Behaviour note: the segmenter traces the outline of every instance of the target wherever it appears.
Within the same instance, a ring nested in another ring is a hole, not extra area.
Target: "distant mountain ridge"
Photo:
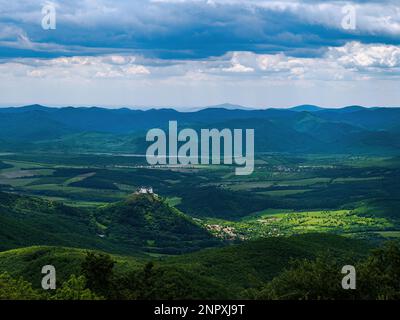
[[[323,108],[313,105],[301,105],[294,107],[290,108],[290,110],[298,111],[300,112],[304,111],[309,112],[313,112],[323,110]]]
[[[326,108],[310,105],[303,105],[288,109],[248,109],[239,105],[224,104],[190,112],[182,112],[172,109],[135,110],[126,108],[116,109],[109,109],[97,107],[74,107],[52,108],[39,105],[34,105],[17,108],[0,108],[0,151],[35,150],[43,150],[91,152],[142,152],[146,150],[145,133],[152,128],[167,128],[169,120],[177,120],[180,128],[189,127],[198,130],[202,128],[252,128],[256,130],[256,152],[337,153],[400,154],[400,108],[367,108],[360,106],[352,106],[336,109]]]
[[[278,107],[251,107],[238,104],[228,103],[220,103],[222,104],[204,106],[185,108],[185,109],[178,107],[176,108],[172,106],[170,107],[122,107],[114,108],[94,106],[47,106],[39,104],[26,105],[22,106],[6,106],[0,107],[0,113],[8,112],[11,113],[31,111],[48,111],[52,110],[54,111],[64,109],[76,109],[80,110],[87,109],[94,109],[116,111],[124,111],[128,112],[133,111],[143,111],[143,112],[155,110],[173,110],[179,112],[197,112],[202,110],[211,109],[241,110],[254,111],[274,109],[277,110],[285,110],[313,112],[324,110],[340,111],[353,109],[358,111],[363,109],[367,109],[371,110],[376,109],[400,109],[400,107],[391,107],[381,106],[367,107],[359,105],[346,105],[342,107],[324,107],[316,105],[307,104],[284,108]]]

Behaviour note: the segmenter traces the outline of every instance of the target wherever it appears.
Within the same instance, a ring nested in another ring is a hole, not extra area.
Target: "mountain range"
[[[189,127],[198,130],[202,128],[255,128],[255,143],[256,153],[272,152],[311,153],[398,154],[400,149],[400,108],[367,108],[360,106],[352,106],[336,109],[331,109],[308,105],[299,106],[288,109],[272,109],[256,110],[234,105],[226,104],[189,112],[181,112],[171,109],[132,110],[127,108],[113,109],[94,107],[85,108],[78,107],[53,108],[36,105],[14,108],[0,108],[0,151],[30,150],[53,151],[81,151],[82,147],[87,152],[119,152],[142,153],[148,148],[144,136],[150,128],[167,128],[169,120],[177,120],[180,128]]]

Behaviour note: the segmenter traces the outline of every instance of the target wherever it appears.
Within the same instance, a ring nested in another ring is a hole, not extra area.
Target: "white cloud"
[[[105,78],[128,78],[141,75],[146,75],[150,74],[149,69],[142,65],[135,63],[137,57],[131,56],[108,55],[95,57],[91,56],[84,56],[66,57],[50,59],[16,59],[10,62],[0,64],[0,69],[5,74],[18,76],[20,77],[25,75],[29,77],[44,77],[56,79],[71,78],[81,78],[89,80],[96,77]]]
[[[151,59],[140,56],[123,55],[86,56],[64,57],[49,59],[20,59],[6,60],[0,64],[0,71],[8,75],[34,77],[47,77],[56,79],[69,78],[81,78],[89,80],[96,77],[107,78],[120,78],[145,77],[152,79],[186,78],[189,80],[195,76],[199,79],[216,77],[220,78],[233,79],[238,77],[253,78],[267,78],[281,81],[297,79],[320,80],[361,80],[400,76],[400,46],[377,44],[362,44],[358,42],[351,42],[341,47],[330,47],[323,56],[314,58],[291,57],[282,53],[276,54],[257,54],[250,52],[231,52],[219,57],[199,60],[169,60]]]
[[[240,73],[244,73],[253,72],[254,70],[253,68],[249,67],[247,67],[238,63],[236,63],[231,66],[227,68],[223,68],[222,70],[226,72]]]
[[[352,67],[368,69],[369,68],[391,68],[400,67],[400,46],[372,44],[367,45],[356,42],[351,42],[340,48],[330,48],[327,56],[331,59],[335,59],[342,65],[346,67]]]
[[[246,53],[243,54],[243,53],[234,52],[233,54],[230,63],[232,64],[228,67],[224,68],[222,68],[222,71],[228,72],[239,73],[246,73],[253,72],[254,70],[252,67],[246,66],[240,63],[241,57],[246,58]]]
[[[138,65],[132,65],[123,70],[127,75],[144,74],[150,74],[150,72],[146,67]]]

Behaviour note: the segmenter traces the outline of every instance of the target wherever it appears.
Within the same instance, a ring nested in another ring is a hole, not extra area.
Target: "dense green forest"
[[[0,298],[5,299],[48,299],[52,300],[133,299],[315,299],[398,299],[400,294],[400,246],[393,242],[373,250],[362,241],[318,234],[311,234],[306,236],[294,236],[281,240],[264,239],[219,249],[208,249],[191,255],[144,261],[92,251],[47,247],[34,247],[0,253]],[[39,289],[40,279],[32,270],[39,271],[43,261],[52,263],[65,272],[58,279],[58,289],[48,292]],[[357,290],[343,290],[341,286],[341,267],[349,262],[357,267]],[[26,268],[22,261],[30,263],[30,268]]]

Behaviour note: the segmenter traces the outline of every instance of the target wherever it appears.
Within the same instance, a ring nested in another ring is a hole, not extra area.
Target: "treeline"
[[[365,259],[355,264],[356,276],[356,288],[345,290],[342,287],[342,280],[344,276],[341,272],[343,265],[337,257],[329,254],[324,254],[319,256],[314,260],[299,260],[293,263],[292,267],[284,271],[267,284],[260,290],[254,293],[253,298],[264,300],[398,300],[400,297],[400,248],[398,244],[394,242],[387,242],[382,248],[376,249]]]
[[[30,283],[22,279],[14,279],[6,273],[0,275],[0,299],[25,300],[94,300],[98,299],[115,300],[129,300],[184,299],[222,299],[232,298],[232,293],[221,283],[214,279],[209,275],[194,273],[176,266],[163,265],[159,263],[148,262],[142,268],[121,274],[114,272],[115,261],[109,255],[101,253],[87,252],[79,274],[71,276],[54,291],[46,291],[32,288]],[[370,255],[354,264],[356,271],[356,289],[343,290],[342,285],[342,280],[344,276],[341,272],[344,260],[329,252],[312,259],[294,260],[290,268],[283,271],[270,281],[258,287],[248,288],[234,294],[235,297],[243,299],[278,300],[356,300],[360,299],[369,300],[389,300],[400,299],[400,245],[394,242],[388,242],[383,247],[373,250]]]
[[[71,276],[55,290],[46,291],[33,288],[32,284],[22,278],[14,279],[7,273],[0,274],[0,300],[146,300],[169,299],[197,299],[222,298],[228,294],[224,287],[214,283],[213,279],[206,279],[178,268],[155,266],[154,262],[149,262],[141,269],[121,274],[114,273],[115,261],[108,254],[87,252],[85,259],[82,263],[80,274]]]

